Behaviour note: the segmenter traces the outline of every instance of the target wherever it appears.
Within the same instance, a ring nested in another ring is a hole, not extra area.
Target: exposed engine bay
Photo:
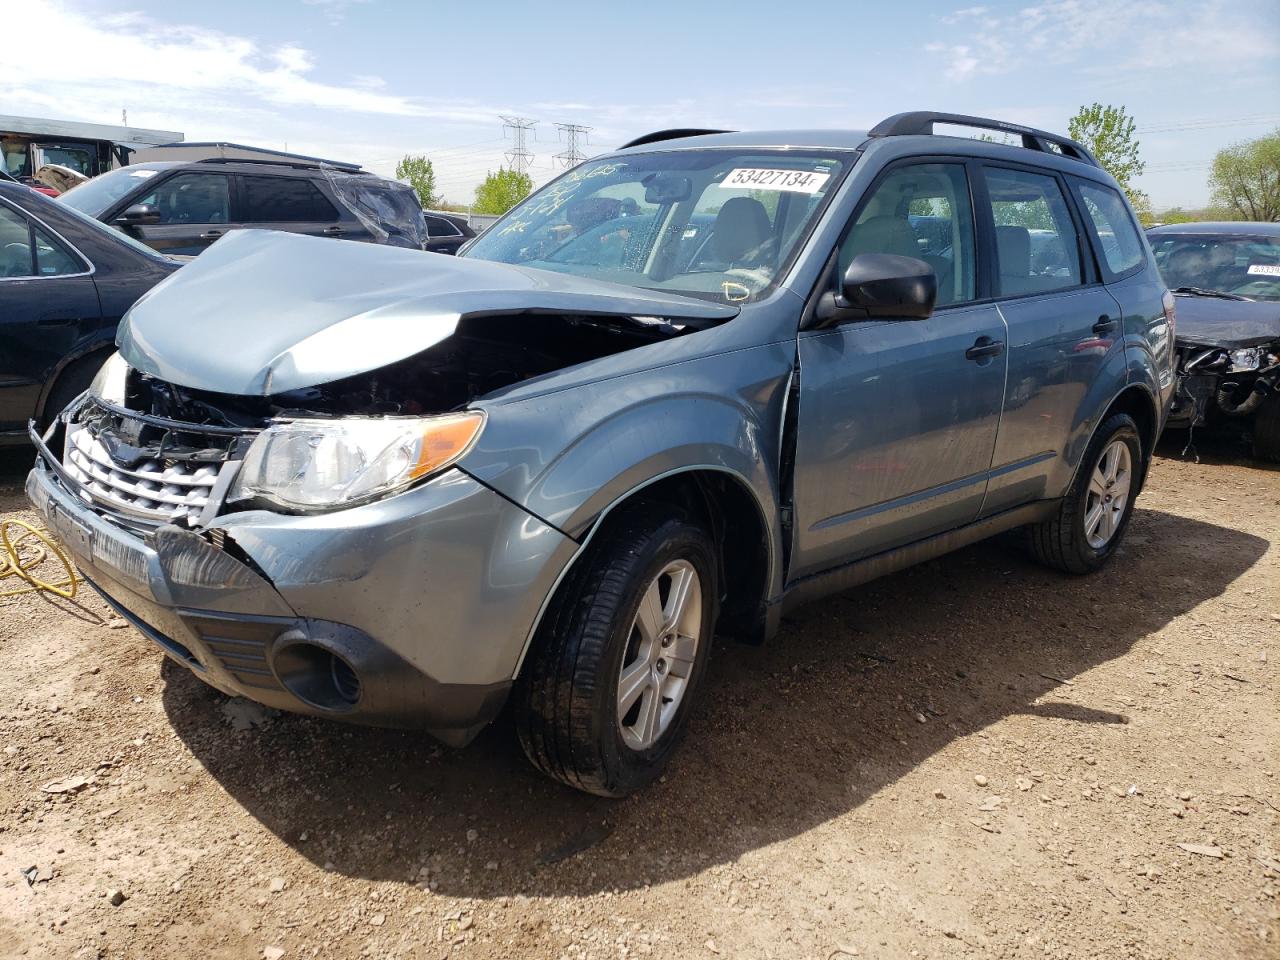
[[[1194,344],[1179,341],[1178,347],[1177,376],[1174,400],[1170,413],[1170,426],[1187,428],[1192,431],[1207,424],[1249,435],[1253,433],[1253,419],[1265,404],[1280,402],[1280,342],[1235,348]]]
[[[177,386],[137,371],[130,372],[125,405],[131,409],[186,424],[257,429],[276,417],[302,416],[313,417],[422,415],[458,410],[476,398],[548,373],[692,331],[693,327],[651,318],[596,317],[587,315],[518,314],[463,318],[455,334],[425,351],[378,369],[338,380],[264,397],[227,395]]]

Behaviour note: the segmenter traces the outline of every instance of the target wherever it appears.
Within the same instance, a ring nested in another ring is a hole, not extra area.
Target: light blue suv
[[[224,238],[133,307],[95,384],[41,436],[27,493],[103,596],[167,654],[217,688],[279,708],[374,724],[422,726],[449,743],[464,744],[509,702],[527,755],[544,772],[580,789],[617,797],[646,784],[664,768],[702,688],[713,633],[756,644],[771,637],[786,609],[1016,527],[1044,562],[1075,575],[1101,568],[1120,542],[1169,407],[1173,383],[1173,305],[1122,192],[1081,145],[1042,131],[973,117],[917,112],[889,118],[868,132],[659,132],[575,168],[521,203],[455,258],[246,229]],[[992,129],[1017,145],[937,134],[936,123]]]

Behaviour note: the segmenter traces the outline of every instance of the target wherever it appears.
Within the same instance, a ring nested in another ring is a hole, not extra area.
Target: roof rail
[[[909,135],[933,135],[936,122],[991,130],[1019,136],[1023,147],[1049,153],[1057,153],[1096,167],[1101,166],[1088,149],[1075,140],[1045,131],[1004,121],[965,115],[924,111],[901,113],[887,118],[868,131],[868,137],[885,137]]]
[[[697,136],[736,132],[717,129],[683,128],[675,128],[650,133],[629,141],[617,149],[622,149],[675,139]]]
[[[296,169],[317,169],[323,166],[329,166],[345,173],[366,173],[359,165],[318,159],[314,160],[284,158],[278,159],[260,158],[213,157],[200,159],[194,162],[205,164],[242,164],[284,166]]]

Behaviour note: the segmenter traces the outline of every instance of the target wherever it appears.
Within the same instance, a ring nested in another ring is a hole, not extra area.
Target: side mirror
[[[823,295],[815,311],[816,327],[826,327],[850,320],[872,318],[911,319],[926,319],[932,315],[937,297],[937,279],[932,267],[920,259],[896,255],[867,253],[854,257],[841,280],[841,291],[839,297],[829,292]]]
[[[156,207],[150,204],[137,203],[130,206],[119,216],[115,219],[114,224],[121,226],[133,226],[147,224],[155,224],[160,222],[161,216]]]

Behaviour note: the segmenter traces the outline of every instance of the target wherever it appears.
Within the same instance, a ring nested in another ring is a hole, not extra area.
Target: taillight
[[[1170,329],[1170,338],[1176,337],[1176,301],[1174,296],[1171,291],[1166,290],[1163,295],[1162,301],[1164,314]]]

